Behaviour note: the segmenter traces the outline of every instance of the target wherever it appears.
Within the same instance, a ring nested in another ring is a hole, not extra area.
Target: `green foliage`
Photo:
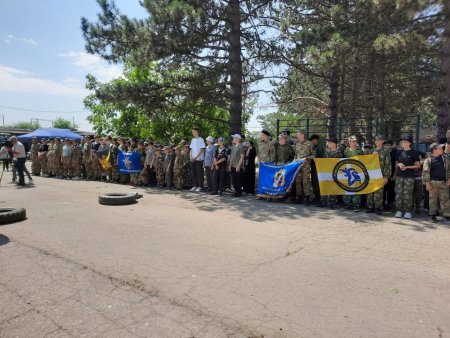
[[[55,128],[68,129],[72,130],[76,130],[78,129],[78,125],[74,124],[72,121],[65,119],[62,117],[57,117],[53,122],[53,127]]]
[[[39,123],[40,122],[35,121],[31,122],[24,121],[20,121],[11,125],[7,126],[8,128],[27,129],[37,129],[41,127]]]

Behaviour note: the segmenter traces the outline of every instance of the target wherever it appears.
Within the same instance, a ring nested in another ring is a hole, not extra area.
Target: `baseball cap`
[[[224,142],[225,140],[226,139],[222,136],[221,136],[219,137],[218,138],[218,142]]]
[[[405,135],[401,138],[402,142],[403,140],[405,141],[409,141],[407,142],[413,143],[413,137],[410,135]]]
[[[269,131],[266,129],[264,129],[260,132],[263,134],[268,135],[266,136],[271,136]]]
[[[375,136],[375,140],[380,140],[384,141],[385,139],[383,135],[379,134]]]
[[[333,143],[338,144],[338,142],[337,138],[329,138],[325,141]]]
[[[350,141],[357,141],[357,137],[355,135],[351,135],[348,139]]]
[[[214,142],[214,138],[212,136],[208,136],[206,139],[206,141],[213,142]]]
[[[240,140],[241,139],[241,135],[239,134],[236,134],[232,135],[232,138],[236,138]]]

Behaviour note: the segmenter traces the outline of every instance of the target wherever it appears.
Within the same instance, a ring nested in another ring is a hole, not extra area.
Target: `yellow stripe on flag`
[[[374,154],[372,155],[362,155],[353,157],[349,159],[338,159],[334,158],[320,159],[315,159],[321,195],[343,195],[368,194],[376,191],[380,189],[384,186],[384,180],[382,176],[378,155]]]

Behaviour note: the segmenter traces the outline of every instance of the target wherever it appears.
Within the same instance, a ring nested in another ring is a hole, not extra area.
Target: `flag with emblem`
[[[360,195],[372,193],[384,187],[384,181],[380,167],[379,157],[376,153],[372,155],[363,155],[350,158],[319,158],[315,159],[321,195]]]
[[[263,197],[284,197],[291,189],[292,184],[295,180],[296,175],[304,160],[302,159],[283,165],[278,165],[266,162],[260,163],[259,167],[258,190],[258,196]]]
[[[118,155],[118,163],[119,173],[122,174],[128,174],[139,173],[141,172],[143,168],[141,160],[140,153],[136,152],[126,152],[120,151]]]

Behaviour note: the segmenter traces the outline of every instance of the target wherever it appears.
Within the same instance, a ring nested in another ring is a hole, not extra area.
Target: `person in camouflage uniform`
[[[86,171],[86,175],[85,179],[87,180],[91,180],[93,179],[93,175],[90,158],[91,154],[91,149],[92,145],[88,136],[85,136],[84,140],[85,140],[82,151],[83,163],[84,167]]]
[[[120,137],[119,142],[118,150],[124,152],[128,152],[129,148],[126,142],[125,138],[121,138]],[[120,177],[120,183],[123,184],[128,184],[130,180],[130,176],[129,174],[125,174],[119,173]]]
[[[165,149],[165,153],[164,168],[165,173],[166,187],[169,189],[171,189],[173,185],[173,173],[174,155],[171,147],[166,145]]]
[[[91,169],[94,181],[95,180],[101,180],[101,169],[102,171],[101,165],[99,161],[99,156],[98,151],[101,145],[100,138],[100,136],[96,135],[95,134],[94,141],[91,145],[90,161]]]
[[[338,140],[335,138],[330,138],[328,139],[327,140],[327,148],[324,153],[323,156],[325,158],[342,158],[343,156],[342,152],[339,150],[338,145]],[[331,209],[335,209],[337,205],[338,201],[337,196],[333,195],[324,195],[326,196],[321,196],[321,202],[320,207],[327,207]]]
[[[360,195],[343,195],[344,206],[343,210],[349,210],[353,209],[354,212],[359,212],[360,210],[361,199]],[[360,155],[364,154],[362,150],[358,146],[357,140],[356,136],[352,136],[348,137],[349,147],[345,149],[343,154],[345,158],[349,158]]]
[[[31,174],[36,176],[40,176],[41,168],[41,167],[38,154],[40,145],[36,137],[32,137],[32,143],[30,149],[32,165],[31,166]]]
[[[42,143],[39,149],[38,156],[40,164],[42,171],[42,176],[47,177],[48,175],[48,161],[47,157],[48,149],[48,143],[46,139],[44,139],[41,141]]]
[[[429,215],[434,223],[438,222],[437,218],[439,207],[440,205],[441,212],[448,222],[450,219],[449,193],[450,185],[450,161],[447,156],[443,155],[444,144],[433,143],[430,147],[431,155],[424,161],[422,175],[423,181],[426,185],[426,189],[429,193]]]
[[[50,138],[48,144],[47,158],[48,174],[49,177],[53,177],[55,172],[54,171],[54,159],[53,161],[54,155],[54,151],[55,147],[54,140],[53,138]]]
[[[392,173],[391,159],[390,154],[383,146],[384,141],[384,137],[378,134],[375,138],[375,149],[373,150],[373,154],[377,154],[379,159],[381,171],[383,176],[384,181],[384,185],[386,185],[390,178]],[[379,190],[373,193],[367,195],[367,200],[368,208],[366,212],[371,213],[375,212],[379,215],[382,215],[383,209],[383,196],[384,188],[380,188]]]
[[[192,173],[190,157],[190,151],[189,144],[186,142],[181,152],[182,156],[183,170],[183,188],[188,190],[192,188]]]
[[[304,162],[298,171],[295,182],[296,185],[297,203],[302,203],[303,199],[305,199],[305,203],[308,207],[310,205],[311,185],[311,161],[315,156],[315,151],[312,143],[306,139],[306,131],[300,130],[297,134],[298,141],[295,145],[295,159],[304,159]]]
[[[313,203],[316,204],[320,204],[321,200],[317,171],[315,163],[315,161],[311,161],[311,183],[314,195]],[[320,136],[316,134],[312,135],[311,135],[310,139],[309,139],[313,145],[315,153],[315,158],[323,158],[324,156],[324,152],[325,150],[323,146],[320,142]]]
[[[183,157],[181,153],[181,148],[182,147],[178,146],[174,148],[175,152],[175,157],[173,167],[173,175],[175,188],[178,190],[182,190],[183,186]]]
[[[162,152],[160,147],[156,147],[155,152],[155,168],[157,184],[157,187],[161,188],[164,186],[165,182],[165,178],[164,161],[165,163],[164,153]],[[188,157],[189,163],[190,161]]]
[[[73,177],[75,180],[79,180],[81,176],[82,151],[78,140],[74,140],[73,143],[71,158],[71,164]]]
[[[118,152],[119,154],[118,142],[117,138],[112,138],[110,144],[111,153],[110,158],[112,166],[111,173],[112,171],[112,182],[114,183],[118,183],[120,182],[120,178],[118,168]]]
[[[263,129],[260,135],[260,139],[258,141],[258,159],[260,163],[262,162],[266,162],[275,163],[277,158],[276,151],[276,147],[274,142],[270,141],[270,134],[267,130]]]
[[[295,152],[294,148],[291,144],[287,143],[287,138],[289,137],[285,134],[280,134],[278,138],[277,148],[276,151],[277,157],[275,163],[279,164],[280,165],[289,163],[293,161],[295,157]]]
[[[62,164],[61,160],[62,154],[62,150],[63,144],[62,144],[60,139],[56,137],[55,141],[54,152],[53,164],[54,162],[54,168],[55,174],[57,178],[62,178]]]

